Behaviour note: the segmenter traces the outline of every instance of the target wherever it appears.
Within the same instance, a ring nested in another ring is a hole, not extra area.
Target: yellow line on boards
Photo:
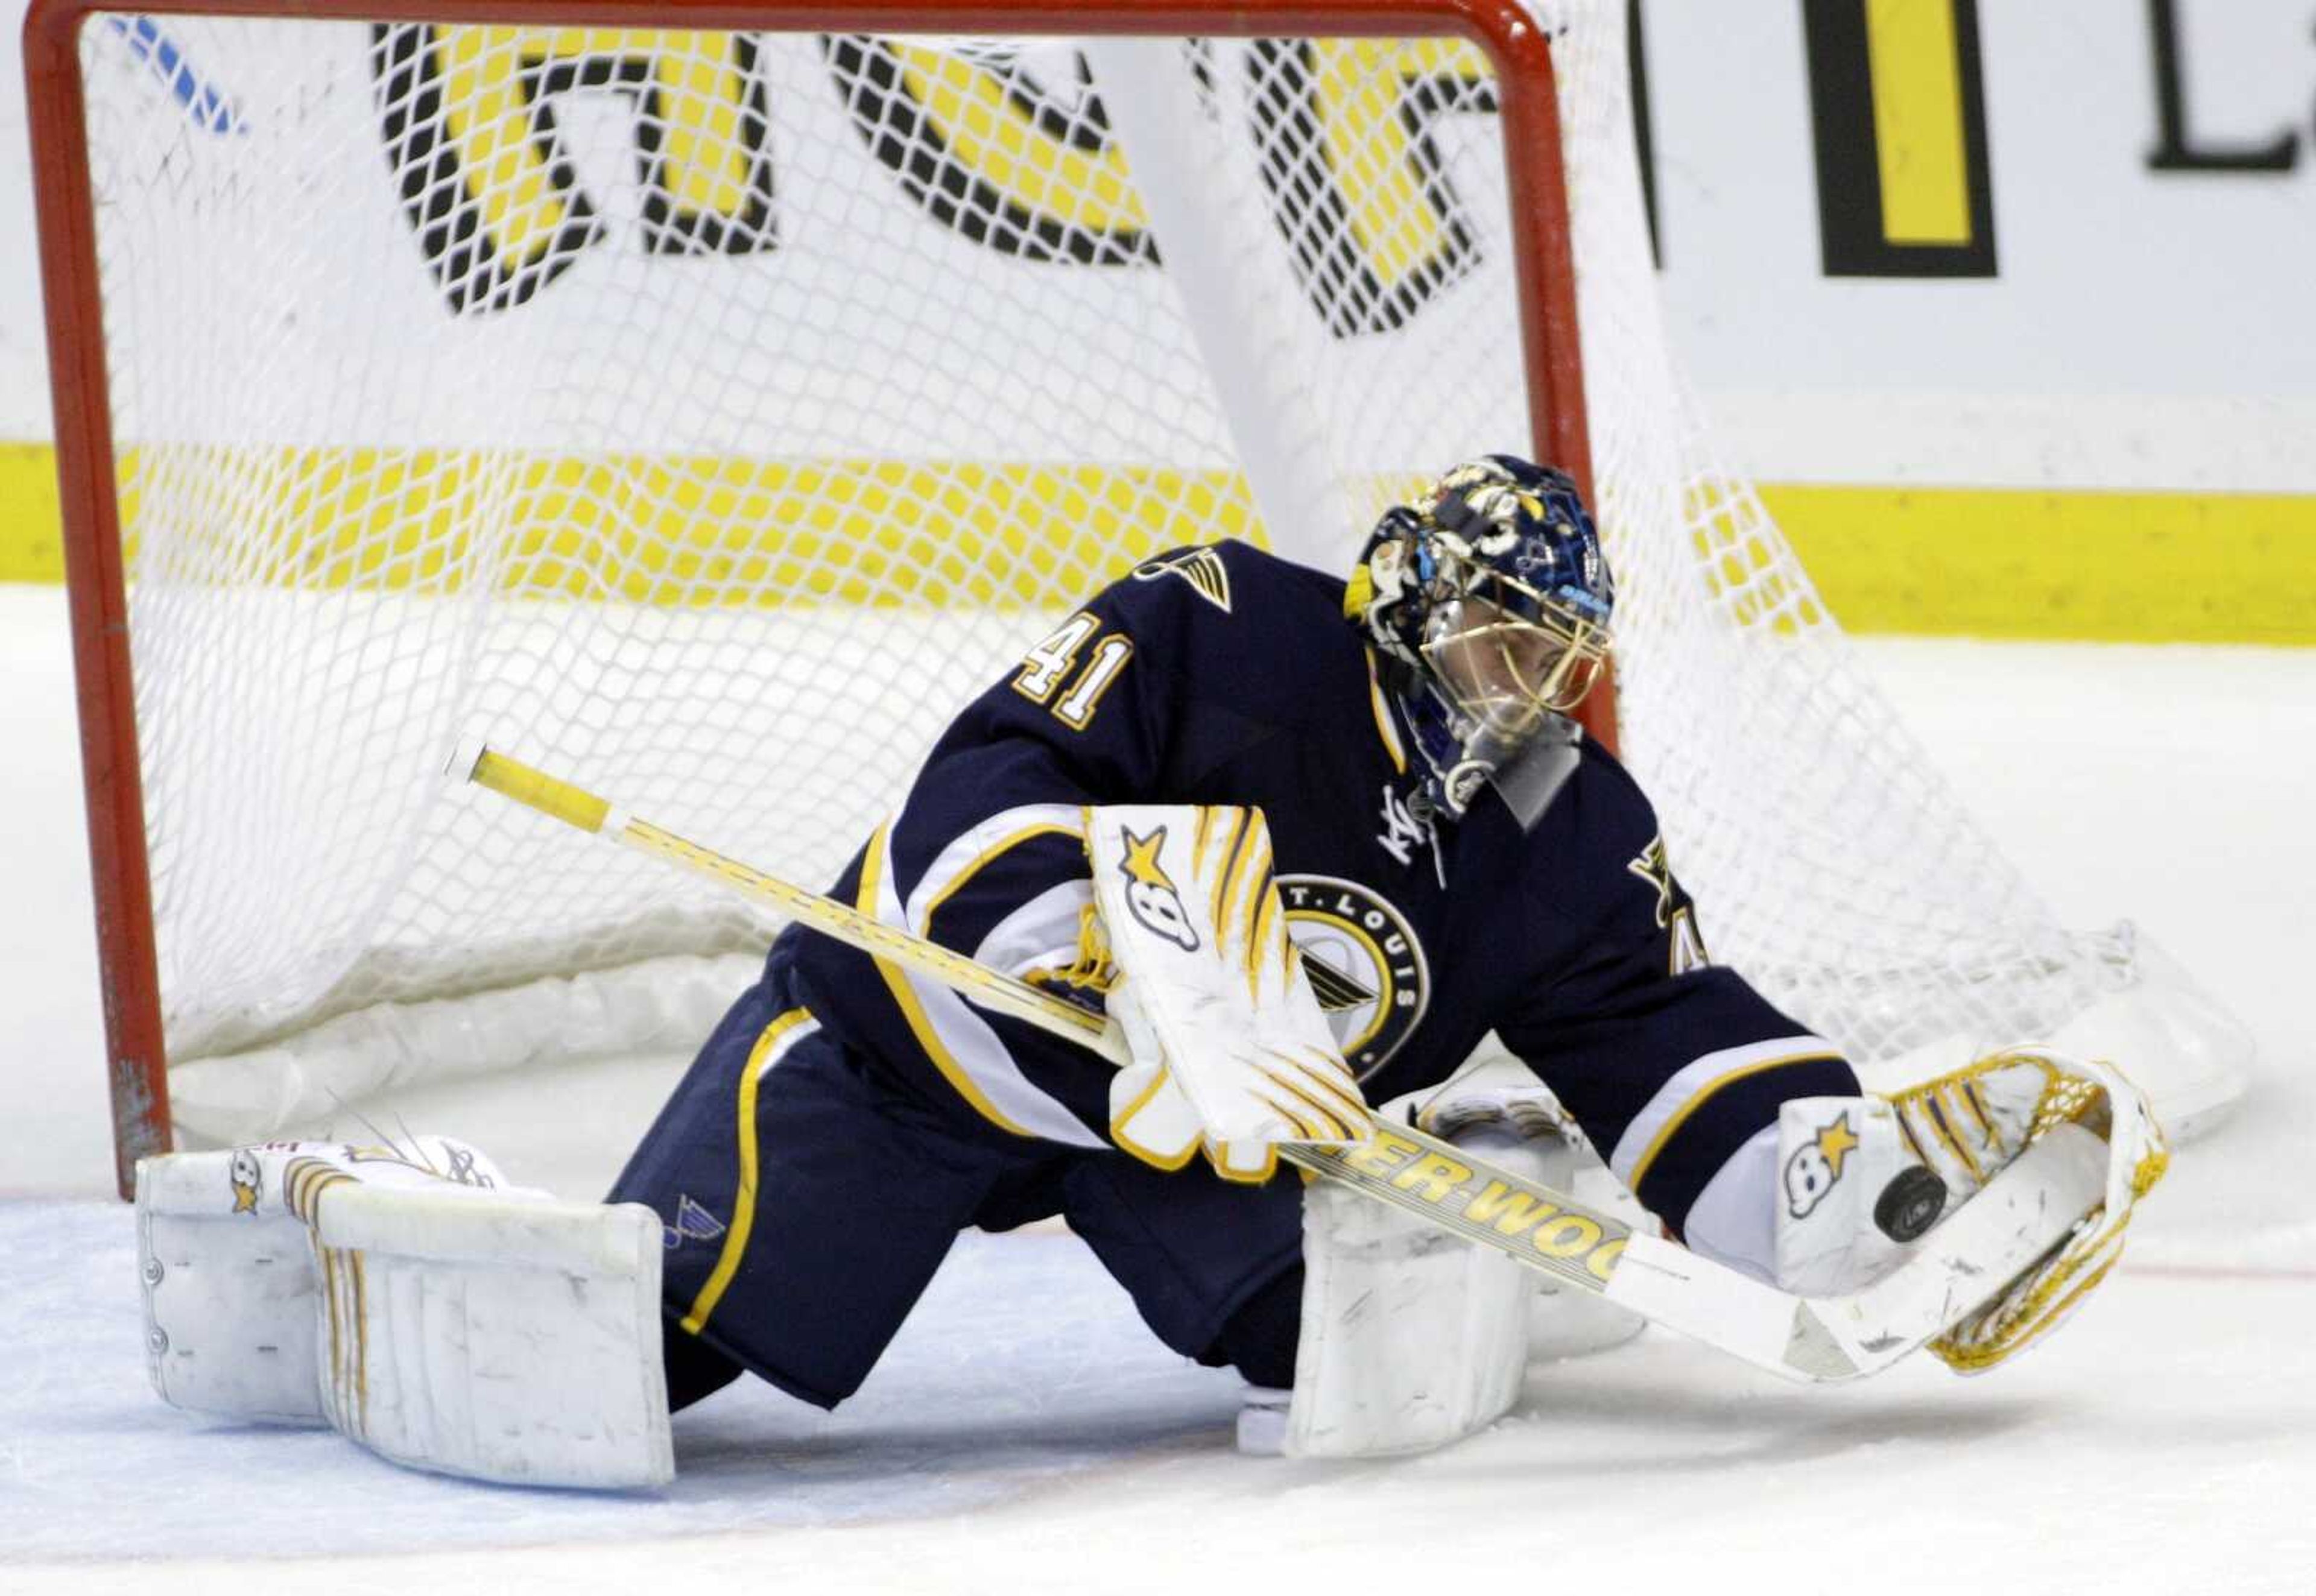
[[[1971,241],[1970,198],[1954,0],[1866,0],[1866,31],[1884,238],[1898,244],[1968,244]]]
[[[1148,553],[1227,535],[1264,538],[1242,483],[1231,475],[1087,466],[563,460],[542,457],[498,466],[494,503],[512,496],[517,537],[494,579],[504,592],[673,606],[735,607],[765,603],[750,584],[769,581],[779,603],[1006,605],[1059,587],[1086,592]],[[2052,639],[2316,644],[2316,494],[2241,494],[1763,484],[1760,496],[1835,617],[1850,631]],[[272,451],[270,482],[287,507],[265,539],[283,549],[263,579],[289,588],[458,590],[466,579],[464,541],[446,530],[484,474],[474,462],[370,451]],[[52,451],[45,443],[0,443],[0,581],[58,582],[64,577]]]
[[[54,450],[46,443],[0,443],[0,581],[60,582],[65,575]]]
[[[1171,547],[1232,536],[1265,542],[1244,479],[1235,472],[1084,464],[843,459],[776,461],[670,456],[583,457],[410,448],[183,445],[124,461],[121,518],[132,528],[144,508],[233,505],[232,517],[188,518],[168,538],[172,568],[191,573],[227,567],[250,584],[296,590],[453,594],[484,581],[508,596],[705,609],[776,607],[798,603],[991,607],[1049,601],[1054,590],[1089,591],[1141,559]],[[40,552],[58,542],[53,488],[44,512],[30,497],[0,554],[0,580],[55,580],[62,566]],[[0,506],[32,492],[27,461],[0,483]],[[478,524],[501,530],[485,549],[466,533]]]
[[[2109,642],[2316,644],[2316,495],[2117,492],[1764,485],[1760,496],[1839,622],[1848,631]]]

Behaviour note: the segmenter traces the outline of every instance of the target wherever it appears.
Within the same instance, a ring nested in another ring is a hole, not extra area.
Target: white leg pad
[[[1528,1362],[1597,1352],[1631,1339],[1644,1322],[1630,1310],[1573,1289],[1538,1288],[1538,1276],[1511,1261],[1338,1186],[1314,1183],[1305,1192],[1305,1290],[1294,1391],[1249,1390],[1240,1417],[1238,1441],[1242,1451],[1321,1458],[1380,1457],[1425,1451],[1459,1441],[1502,1417],[1518,1400]],[[1436,1130],[1489,1161],[1652,1223],[1574,1134],[1563,1132],[1546,1093],[1526,1084],[1508,1090],[1461,1094]],[[1406,1110],[1412,1098],[1385,1107],[1385,1115]]]
[[[137,1173],[136,1214],[148,1373],[163,1400],[190,1411],[239,1419],[308,1425],[326,1424],[316,1371],[317,1272],[307,1227],[273,1199],[273,1189],[234,1173],[258,1167],[250,1152],[221,1152],[143,1159]]]
[[[1282,1450],[1289,1456],[1321,1458],[1380,1457],[1428,1450],[1464,1439],[1506,1414],[1518,1397],[1527,1359],[1527,1310],[1532,1292],[1529,1272],[1510,1260],[1343,1189],[1314,1183],[1305,1193],[1305,1284],[1295,1388]]]
[[[1528,1308],[1527,1355],[1530,1364],[1590,1355],[1632,1341],[1647,1325],[1644,1317],[1601,1296],[1529,1271],[1532,1291]],[[1486,1160],[1528,1173],[1599,1211],[1615,1215],[1646,1233],[1655,1234],[1656,1221],[1587,1145],[1557,1138],[1518,1142],[1495,1133],[1484,1132],[1457,1140]]]
[[[1480,1076],[1404,1101],[1421,1101],[1420,1124],[1492,1164],[1508,1167],[1572,1195],[1593,1210],[1614,1215],[1646,1233],[1654,1234],[1658,1224],[1599,1157],[1557,1098],[1506,1056],[1501,1068],[1483,1064]],[[1646,1320],[1608,1299],[1530,1271],[1533,1295],[1528,1304],[1528,1358],[1531,1363],[1589,1355],[1624,1343],[1641,1333]]]
[[[506,1483],[603,1488],[655,1487],[675,1477],[661,1348],[660,1269],[664,1227],[641,1205],[570,1204],[346,1184],[322,1198],[313,1228],[325,1288],[325,1409],[339,1431],[397,1463],[432,1471]]]
[[[1295,1387],[1279,1449],[1290,1456],[1336,1459],[1391,1456],[1434,1450],[1475,1433],[1509,1412],[1519,1397],[1528,1358],[1535,1275],[1512,1261],[1344,1189],[1319,1182],[1305,1196],[1305,1289]],[[1487,1148],[1488,1157],[1541,1175],[1543,1157],[1534,1148],[1510,1142]]]
[[[433,1472],[509,1483],[607,1488],[661,1485],[674,1476],[660,1341],[661,1223],[640,1205],[567,1204],[496,1183],[468,1184],[333,1144],[277,1147],[148,1160],[139,1167],[138,1223],[152,1377],[164,1399],[198,1412],[329,1424],[393,1461]]]

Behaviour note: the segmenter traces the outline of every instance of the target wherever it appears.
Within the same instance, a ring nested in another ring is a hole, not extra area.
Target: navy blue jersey
[[[1694,906],[1672,875],[1651,805],[1614,757],[1587,742],[1552,802],[1528,815],[1490,790],[1455,824],[1416,819],[1411,743],[1370,650],[1342,616],[1343,583],[1238,542],[1156,557],[1099,594],[964,710],[931,750],[900,812],[873,835],[832,891],[843,900],[989,964],[1066,991],[1089,977],[1083,923],[1091,900],[1083,841],[1086,806],[1130,802],[1259,805],[1267,814],[1279,891],[1314,989],[1371,1103],[1445,1080],[1492,1029],[1548,1084],[1641,1200],[1676,1228],[1711,1175],[1790,1097],[1857,1090],[1839,1054],[1706,958]],[[1108,1065],[1086,1051],[830,939],[793,927],[781,939],[816,1016],[881,1068],[1017,1135],[1087,1148],[1106,1147]]]

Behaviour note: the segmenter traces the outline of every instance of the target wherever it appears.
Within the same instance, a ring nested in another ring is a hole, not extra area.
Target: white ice
[[[62,594],[0,587],[0,1592],[285,1589],[462,1592],[1130,1591],[1357,1580],[1363,1588],[1456,1581],[1557,1592],[2316,1592],[2316,1090],[2304,990],[2312,944],[2303,898],[2316,873],[2316,652],[1873,641],[1864,651],[1959,790],[2073,923],[2134,917],[2253,1027],[2262,1050],[2252,1095],[2229,1128],[2184,1150],[2113,1282],[2050,1343],[1992,1374],[1964,1381],[1924,1361],[1851,1389],[1795,1390],[1662,1332],[1596,1358],[1537,1369],[1516,1415],[1464,1446],[1421,1460],[1352,1467],[1242,1459],[1231,1449],[1235,1380],[1167,1354],[1073,1239],[1056,1232],[967,1237],[860,1398],[826,1416],[759,1387],[735,1388],[676,1420],[681,1480],[660,1495],[601,1496],[469,1486],[395,1469],[330,1434],[215,1426],[161,1406],[144,1381],[128,1210],[113,1200]],[[626,1104],[592,1114],[585,1139],[618,1141]],[[490,1126],[440,1123],[492,1147]]]

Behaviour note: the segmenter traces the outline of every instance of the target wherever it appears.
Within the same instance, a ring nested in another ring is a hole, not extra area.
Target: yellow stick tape
[[[513,759],[485,749],[478,758],[468,778],[477,784],[589,833],[601,833],[611,806],[603,799]]]

